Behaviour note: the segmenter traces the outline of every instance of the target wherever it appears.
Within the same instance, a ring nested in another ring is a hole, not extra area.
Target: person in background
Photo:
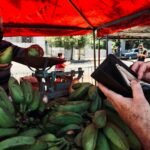
[[[6,91],[7,93],[8,91],[8,81],[11,75],[11,72],[10,72],[12,64],[11,63],[12,60],[13,62],[16,57],[25,57],[29,55],[27,54],[32,55],[32,56],[35,55],[35,51],[36,49],[39,53],[39,55],[42,55],[43,53],[43,49],[38,45],[34,44],[33,46],[31,45],[30,47],[26,48],[19,47],[15,45],[14,45],[10,42],[3,40],[2,41],[3,37],[3,33],[4,32],[0,31],[0,86],[2,86]],[[30,54],[29,53],[30,50]]]
[[[149,150],[150,148],[150,105],[146,99],[144,95],[143,91],[139,82],[140,81],[133,80],[132,82],[131,80],[131,87],[133,95],[133,97],[131,98],[125,97],[109,89],[100,83],[99,82],[98,86],[103,93],[104,93],[108,100],[114,107],[115,109],[121,117],[128,125],[134,132],[137,136],[141,142],[143,146],[144,150]],[[150,62],[148,62],[136,61],[131,67],[132,70],[136,72],[137,72],[139,80],[143,79],[148,82],[150,82]]]
[[[144,47],[143,44],[139,44],[138,49],[139,49],[139,53],[137,55],[138,61],[145,61],[145,59],[147,56],[147,51]]]
[[[65,69],[65,65],[66,67],[65,63],[61,63],[63,64],[57,64],[55,67],[55,71],[64,71]],[[58,58],[64,59],[63,54],[62,53],[58,53]]]

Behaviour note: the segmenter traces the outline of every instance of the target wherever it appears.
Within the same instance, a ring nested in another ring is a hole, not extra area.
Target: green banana
[[[71,131],[69,130],[73,131],[77,131],[78,129],[78,132],[81,128],[79,125],[75,124],[70,124],[68,125],[67,125],[61,128],[57,133],[57,135],[64,135],[68,132],[66,131]]]
[[[24,96],[25,104],[30,104],[32,101],[33,96],[32,93],[32,86],[30,82],[26,80],[21,80],[20,83],[20,85],[22,89]]]
[[[42,130],[38,128],[30,128],[32,129],[28,129],[24,131],[19,134],[20,136],[24,136],[35,137],[40,135],[41,133],[42,135]]]
[[[54,124],[53,124],[49,122],[47,123],[46,123],[44,127],[44,131],[47,132],[54,134],[56,134],[60,128],[62,126]]]
[[[55,110],[58,111],[64,111],[62,112],[66,111],[65,112],[67,111],[79,113],[85,112],[88,108],[90,104],[90,102],[86,101],[67,101],[66,103],[62,104],[58,104],[55,106]]]
[[[122,150],[129,150],[129,145],[128,141],[126,137],[120,128],[119,128],[114,124],[110,122],[109,121],[103,129],[105,136],[115,145]]]
[[[1,107],[0,108],[0,117],[1,115],[0,120],[0,127],[4,127],[5,128],[10,127],[14,127],[16,122],[15,121],[15,116],[11,116],[13,115],[11,114],[6,110]]]
[[[94,124],[97,128],[103,128],[106,124],[107,120],[106,111],[104,110],[99,110],[101,111],[96,111],[92,120]]]
[[[1,87],[0,88],[0,106],[1,106],[6,109],[13,115],[15,114],[15,110],[14,106],[10,100],[5,90]]]
[[[53,112],[49,118],[49,121],[54,124],[60,125],[64,125],[65,127],[65,125],[74,124],[81,124],[83,120],[83,119],[80,114],[72,112]]]
[[[111,142],[109,140],[109,145],[111,149],[112,150],[123,150],[119,148]]]
[[[13,48],[14,47],[10,46],[8,47],[1,53],[0,54],[0,64],[8,64],[12,61],[13,53]]]
[[[109,143],[106,137],[105,136],[101,131],[102,130],[99,130],[97,139],[96,143],[96,147],[95,150],[111,150],[109,144]]]
[[[8,80],[8,85],[10,93],[10,94],[14,102],[18,104],[23,103],[24,103],[24,95],[22,90],[21,87],[18,82],[14,77],[10,77],[9,82]]]
[[[37,90],[33,90],[33,99],[31,103],[28,107],[28,111],[33,111],[37,110],[40,104],[41,98],[40,92]]]
[[[142,146],[139,140],[132,130],[129,128],[119,116],[118,114],[112,111],[107,110],[107,115],[109,120],[114,123],[121,129],[122,129],[122,130],[125,134],[129,142],[130,147],[134,150],[141,150],[142,148]]]
[[[12,137],[7,139],[0,142],[0,150],[2,150],[14,147],[16,146],[27,145],[33,144],[35,141],[36,140],[32,137],[18,136],[14,137]]]
[[[40,112],[44,112],[46,108],[46,104],[47,103],[43,102],[43,100],[40,100],[40,103],[38,109]]]
[[[72,85],[72,88],[75,90],[79,88],[84,84],[80,82],[78,83],[76,83]]]
[[[49,150],[60,150],[59,147],[55,146],[48,149]]]
[[[96,98],[92,100],[90,104],[89,111],[92,113],[94,113],[101,108],[101,100],[99,96],[96,97]]]
[[[71,93],[69,97],[69,100],[78,100],[83,99],[83,98],[88,92],[88,90],[91,85],[91,83],[87,83],[89,82],[85,83],[87,82],[83,83],[82,82],[82,86]]]
[[[93,124],[89,124],[84,130],[82,137],[82,146],[84,150],[94,150],[96,146],[96,142],[98,133],[98,129],[96,128],[95,127]]]
[[[75,144],[79,147],[82,147],[82,137],[84,130],[83,130],[77,134],[74,140]]]
[[[18,129],[14,128],[0,128],[0,138],[7,137],[14,135],[18,133]]]
[[[97,87],[93,85],[89,87],[88,94],[90,100],[94,100],[96,98],[97,94]]]
[[[17,150],[47,150],[48,148],[48,144],[44,142],[42,142],[38,140],[35,140],[37,141],[33,143],[33,144],[20,147],[21,148]]]
[[[54,134],[50,133],[46,134],[45,134],[39,137],[38,140],[44,142],[52,142],[59,141],[59,139],[57,139],[57,138]]]

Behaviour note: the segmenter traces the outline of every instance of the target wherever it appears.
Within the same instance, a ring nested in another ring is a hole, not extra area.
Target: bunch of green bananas
[[[18,80],[13,77],[10,77],[8,84],[9,89],[10,93],[12,99],[14,104],[18,106],[19,106],[19,111],[23,113],[25,113],[38,110],[38,109],[42,109],[39,107],[43,107],[44,102],[42,101],[41,96],[39,91],[35,89],[33,91],[32,86],[30,82],[25,80],[21,80],[19,84]]]
[[[74,90],[69,97],[61,98],[50,101],[47,107],[50,110],[46,113],[37,121],[38,116],[38,112],[45,110],[45,104],[41,101],[41,97],[39,91],[33,90],[31,84],[26,81],[22,81],[19,83],[15,78],[11,77],[9,81],[9,88],[11,97],[11,101],[7,95],[3,88],[0,87],[0,150],[8,149],[9,150],[77,150],[141,150],[142,146],[140,142],[136,136],[132,131],[122,120],[111,105],[102,97],[98,88],[93,85],[89,83],[77,83],[72,86]],[[27,115],[31,112],[36,112],[36,117]]]

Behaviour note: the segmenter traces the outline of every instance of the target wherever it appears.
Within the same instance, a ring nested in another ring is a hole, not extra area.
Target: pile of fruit
[[[140,142],[136,136],[131,130],[121,119],[114,109],[108,102],[98,88],[90,83],[77,83],[71,86],[73,90],[68,97],[63,97],[53,100],[46,104],[41,100],[40,94],[37,90],[33,90],[31,84],[27,81],[23,80],[19,83],[15,78],[11,77],[8,84],[10,92],[10,96],[9,98],[3,88],[0,88],[0,150],[69,150],[137,150],[141,150],[142,146]]]

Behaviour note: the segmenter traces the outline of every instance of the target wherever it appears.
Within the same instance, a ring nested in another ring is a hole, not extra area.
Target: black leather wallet
[[[130,68],[114,55],[112,54],[110,54],[103,62],[103,63],[99,65],[95,71],[91,74],[91,77],[95,79],[96,81],[101,83],[110,89],[126,97],[132,97],[132,93],[130,85],[130,79],[129,81],[128,78],[128,77],[132,79],[133,78],[137,79],[137,74],[133,71]],[[147,83],[143,81],[141,81],[142,88],[146,98],[150,101],[150,84]],[[127,73],[127,78],[126,76]],[[128,81],[127,83],[127,79]]]

